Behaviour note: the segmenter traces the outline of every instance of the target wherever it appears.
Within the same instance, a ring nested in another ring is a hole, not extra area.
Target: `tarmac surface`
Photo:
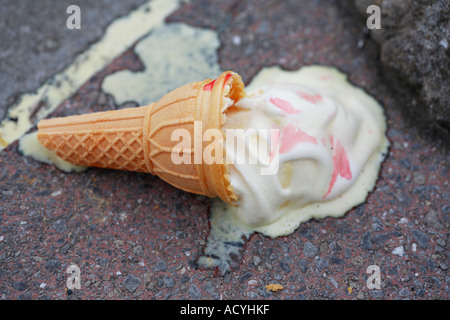
[[[66,173],[22,155],[18,150],[18,142],[13,142],[0,152],[0,299],[309,299],[448,299],[450,295],[449,258],[449,145],[425,126],[414,122],[402,107],[402,97],[393,90],[379,67],[379,48],[367,35],[365,24],[351,6],[345,7],[338,1],[311,0],[297,1],[184,1],[166,20],[167,24],[182,22],[195,27],[216,30],[221,44],[217,51],[219,67],[239,72],[247,84],[262,67],[276,65],[291,70],[313,64],[333,66],[346,73],[352,83],[363,88],[384,106],[388,122],[388,136],[391,146],[375,189],[364,203],[348,212],[344,217],[308,221],[290,235],[273,239],[255,233],[244,246],[236,268],[224,275],[214,270],[202,270],[196,263],[204,248],[209,232],[208,199],[183,192],[148,174],[97,169],[91,169],[82,173]],[[7,118],[8,108],[25,92],[36,90],[44,81],[72,62],[76,55],[98,40],[109,23],[133,10],[145,1],[81,3],[83,27],[75,36],[65,30],[66,2],[41,1],[38,7],[32,7],[33,1],[20,1],[20,6],[11,1],[0,4],[0,26],[5,32],[0,35],[0,84],[6,84],[0,95],[0,121]],[[122,108],[100,88],[104,78],[120,70],[142,71],[144,66],[134,51],[134,44],[90,78],[77,92],[66,99],[49,117]],[[68,267],[74,264],[80,269],[81,288],[67,292]],[[379,267],[381,283],[376,289],[368,282],[373,264]],[[272,291],[268,285],[281,285],[282,289]]]

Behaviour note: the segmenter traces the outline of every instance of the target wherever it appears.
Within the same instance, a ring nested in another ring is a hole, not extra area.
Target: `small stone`
[[[44,259],[42,257],[38,256],[32,256],[32,259],[36,262],[40,262]]]
[[[428,213],[426,215],[424,219],[425,225],[426,225],[433,228],[440,229],[442,228],[442,224],[440,222],[438,218],[438,214],[436,210],[432,209],[430,209]]]
[[[2,195],[5,196],[12,196],[13,194],[13,192],[9,190],[4,190],[6,191],[2,191]]]
[[[378,299],[382,299],[384,296],[384,291],[382,290],[372,290],[371,289],[370,294],[373,297],[371,298]]]
[[[139,287],[141,280],[135,276],[131,274],[129,274],[125,279],[123,282],[124,287],[131,293],[132,293]]]
[[[167,265],[165,261],[163,260],[159,260],[156,264],[154,268],[153,267],[153,271],[165,271],[167,267]]]
[[[138,256],[142,256],[143,254],[143,250],[141,245],[136,245],[138,246],[133,247],[132,251],[134,251],[132,252]]]
[[[326,258],[321,257],[317,257],[316,260],[316,265],[320,271],[324,270],[325,269],[329,266],[329,260]]]
[[[232,38],[232,42],[235,46],[239,46],[241,43],[241,37],[238,35],[233,35]]]
[[[298,263],[300,270],[304,273],[306,272],[307,268],[307,260],[303,258],[302,258],[300,259],[299,259]]]
[[[406,297],[410,295],[411,294],[411,290],[410,292],[409,288],[402,288],[401,290],[400,288],[399,295],[401,297]]]
[[[14,289],[21,292],[21,291],[25,291],[28,287],[28,285],[26,283],[22,282],[13,282],[11,285]]]
[[[53,271],[61,269],[61,262],[60,264],[59,260],[54,259],[50,259],[46,261],[46,266],[45,266],[48,271],[53,272]]]
[[[392,254],[400,256],[400,257],[404,255],[405,253],[404,247],[402,246],[401,246],[394,248],[391,252]]]
[[[338,284],[336,280],[332,277],[329,278],[331,282],[336,289],[338,288]]]
[[[308,242],[310,241],[306,242],[304,246],[303,251],[305,255],[306,256],[310,258],[315,256],[317,254],[318,250],[318,248],[311,243],[312,242]]]
[[[371,241],[372,231],[367,231],[362,235],[361,244],[362,249],[367,250],[372,250],[373,246],[372,239]]]
[[[357,266],[358,266],[358,267],[363,265],[364,261],[362,257],[360,256],[356,256],[356,257],[352,259],[352,265]]]
[[[413,174],[413,179],[416,184],[423,185],[425,182],[425,178],[424,174],[418,171],[415,171]]]
[[[99,266],[103,267],[107,267],[109,263],[109,259],[106,257],[102,258],[98,261]]]
[[[319,253],[324,253],[328,250],[328,246],[327,242],[322,242],[319,247]]]
[[[439,237],[436,241],[437,244],[442,247],[445,247],[445,240],[444,240],[440,238]]]
[[[420,248],[424,249],[427,247],[429,240],[429,238],[427,234],[417,229],[412,229],[412,231],[411,232],[416,241],[417,241]]]
[[[261,260],[258,256],[253,256],[252,261],[253,259],[253,263],[256,267],[257,266],[260,264]]]
[[[53,226],[56,231],[61,233],[65,231],[66,231],[67,227],[66,223],[66,219],[59,219],[54,222]]]
[[[62,194],[61,190],[57,190],[59,191],[55,191],[52,193],[51,194],[52,197],[56,197]]]
[[[356,296],[358,300],[363,300],[364,298],[364,293],[362,291],[358,291],[357,296]]]
[[[415,295],[419,297],[423,297],[425,295],[426,291],[425,289],[418,289],[415,291]]]
[[[163,278],[163,283],[169,288],[174,287],[175,283],[174,279],[168,276],[166,274]]]
[[[382,234],[376,234],[372,237],[371,241],[377,245],[380,245],[388,241],[390,238],[389,234],[385,233],[380,233]]]
[[[195,284],[191,284],[188,291],[188,295],[190,299],[200,299],[202,298],[202,294],[198,287]]]

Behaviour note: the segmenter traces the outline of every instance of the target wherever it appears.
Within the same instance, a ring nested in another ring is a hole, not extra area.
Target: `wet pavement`
[[[402,106],[403,97],[393,90],[379,65],[379,49],[365,31],[365,21],[350,7],[344,7],[337,1],[307,0],[301,1],[258,1],[193,1],[183,4],[165,20],[168,25],[182,22],[194,27],[215,30],[221,44],[216,53],[221,70],[233,70],[241,74],[247,84],[262,67],[276,65],[292,70],[311,64],[334,66],[347,74],[351,82],[365,89],[383,105],[388,119],[388,137],[392,145],[375,188],[365,203],[337,219],[312,220],[301,225],[292,235],[272,239],[256,233],[245,243],[235,269],[224,275],[215,270],[204,270],[198,267],[197,260],[202,254],[209,232],[209,202],[207,198],[183,192],[148,174],[95,169],[80,173],[65,173],[20,154],[17,140],[0,152],[0,299],[428,299],[448,299],[450,279],[448,275],[449,221],[449,162],[448,144],[428,128],[414,122]],[[115,109],[135,105],[132,101],[118,105],[113,96],[102,91],[102,81],[108,76],[120,70],[143,71],[145,67],[133,46],[110,61],[56,108],[49,117]],[[37,60],[40,76],[28,84],[23,73],[9,87],[7,94],[2,93],[0,116],[7,117],[7,108],[22,92],[35,90],[44,79],[52,76],[96,39],[81,36],[79,50],[70,51],[62,64]],[[74,264],[80,268],[81,288],[67,292],[67,268]],[[113,19],[131,10],[133,6],[120,5],[111,17],[98,20],[100,31]],[[95,8],[83,3],[79,6],[94,17],[101,17],[109,5],[100,4]],[[26,45],[17,45],[17,65],[33,54]],[[381,284],[374,289],[369,266],[379,266]],[[10,22],[4,27],[11,32],[17,32],[18,23]],[[33,18],[46,24],[46,16],[37,13]],[[2,4],[2,15],[13,7]],[[43,29],[49,37],[57,29]],[[274,284],[282,285],[282,289],[270,291]],[[62,59],[62,53],[54,53],[55,59]],[[63,7],[62,22],[67,17]],[[0,52],[7,52],[3,42]],[[0,77],[5,81],[3,68]],[[43,1],[43,7],[52,6]]]

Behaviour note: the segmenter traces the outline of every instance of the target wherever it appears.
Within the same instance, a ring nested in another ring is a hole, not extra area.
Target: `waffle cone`
[[[215,81],[210,79],[185,85],[169,93],[156,102],[141,107],[58,118],[41,120],[38,124],[38,139],[43,146],[55,152],[60,158],[77,165],[151,173],[182,190],[211,197],[219,197],[230,205],[238,198],[231,187],[226,162],[208,164],[203,161],[196,163],[194,156],[194,138],[191,139],[191,149],[175,150],[180,141],[172,141],[172,134],[177,128],[186,130],[194,137],[194,121],[201,121],[202,134],[209,129],[221,129],[226,119],[225,111],[233,102],[245,97],[244,87],[240,75],[230,71],[222,73]],[[175,164],[172,160],[172,152],[188,152],[191,158],[190,163]],[[200,146],[202,154],[207,143],[202,142]]]

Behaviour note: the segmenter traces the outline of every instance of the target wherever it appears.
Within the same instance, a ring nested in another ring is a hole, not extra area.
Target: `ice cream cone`
[[[203,132],[209,129],[221,129],[226,119],[225,111],[231,104],[245,96],[244,85],[240,76],[236,73],[230,71],[222,73],[215,81],[210,79],[185,85],[165,95],[158,101],[147,106],[59,118],[41,120],[38,124],[38,139],[43,146],[53,151],[61,158],[71,163],[84,166],[126,170],[150,173],[183,190],[212,197],[219,197],[230,205],[238,198],[231,187],[226,162],[206,164],[205,161],[176,164],[172,161],[171,155],[178,141],[172,141],[172,134],[175,129],[186,129],[194,138],[194,121],[201,121]],[[189,151],[193,160],[194,139],[190,139],[192,144]],[[201,152],[205,148],[205,144],[201,144]]]

